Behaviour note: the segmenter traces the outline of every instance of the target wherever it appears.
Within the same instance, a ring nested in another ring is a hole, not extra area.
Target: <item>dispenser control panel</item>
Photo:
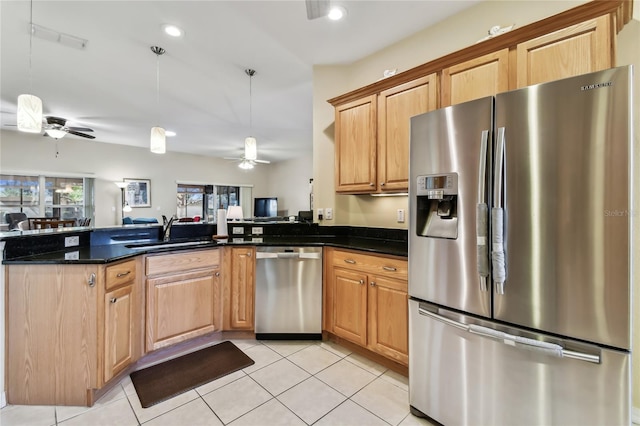
[[[429,175],[417,176],[417,189],[416,194],[419,196],[426,196],[430,199],[441,199],[448,195],[457,195],[458,177],[456,173],[449,173],[451,174]]]

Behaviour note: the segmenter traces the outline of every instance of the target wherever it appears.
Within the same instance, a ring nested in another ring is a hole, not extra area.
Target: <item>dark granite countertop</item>
[[[41,251],[37,253],[28,252],[23,255],[7,257],[3,260],[3,264],[104,264],[144,254],[201,249],[229,245],[282,246],[328,246],[365,251],[375,254],[381,254],[407,257],[408,247],[407,241],[386,238],[385,232],[374,232],[373,237],[357,228],[354,232],[335,232],[339,235],[308,234],[304,235],[242,235],[232,238],[220,240],[211,240],[203,237],[172,239],[169,243],[174,245],[168,246],[153,240],[125,241],[114,243],[106,243],[102,237],[91,240],[91,245],[86,241],[78,247],[71,247],[63,249],[52,244],[50,249]],[[81,242],[87,237],[80,235]],[[176,245],[190,242],[195,244]]]

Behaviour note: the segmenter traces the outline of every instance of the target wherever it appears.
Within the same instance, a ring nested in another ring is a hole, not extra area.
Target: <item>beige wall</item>
[[[310,151],[306,156],[273,164],[269,171],[268,196],[274,196],[278,197],[278,211],[286,210],[288,215],[297,215],[300,210],[309,210],[310,198],[309,181],[313,176],[313,165],[312,154]]]
[[[148,149],[103,143],[70,137],[58,141],[59,157],[55,157],[55,142],[50,138],[12,131],[0,131],[0,173],[21,172],[68,174],[91,174],[96,178],[95,197],[95,226],[110,226],[121,222],[119,210],[121,195],[120,190],[112,183],[126,178],[151,179],[151,208],[135,208],[129,215],[136,217],[155,217],[161,220],[161,214],[169,216],[176,213],[176,181],[221,184],[253,185],[253,196],[278,195],[276,190],[273,194],[269,186],[271,169],[277,165],[261,165],[250,171],[242,171],[235,162],[208,157],[168,152],[163,155],[151,154]],[[278,166],[280,173],[286,174],[286,166]]]
[[[377,81],[385,69],[397,69],[401,72],[471,45],[486,35],[489,28],[495,25],[507,26],[512,24],[523,26],[579,5],[586,1],[484,1],[475,6],[361,60],[345,66],[314,66],[314,83],[313,87],[314,105],[313,131],[314,143],[314,194],[315,208],[333,207],[335,211],[335,220],[322,222],[326,225],[348,225],[399,228],[407,228],[407,223],[396,223],[396,209],[407,209],[408,197],[375,198],[368,195],[336,195],[334,189],[334,109],[326,100]]]
[[[617,59],[618,65],[634,64],[634,70],[634,116],[634,134],[633,181],[635,185],[634,192],[634,204],[632,205],[633,231],[632,248],[633,266],[634,266],[632,279],[633,285],[633,307],[634,311],[633,330],[633,354],[632,365],[634,366],[633,377],[633,422],[640,424],[640,327],[635,326],[640,324],[640,212],[640,165],[640,49],[638,45],[640,38],[640,1],[634,1],[634,18],[618,35],[618,44]]]

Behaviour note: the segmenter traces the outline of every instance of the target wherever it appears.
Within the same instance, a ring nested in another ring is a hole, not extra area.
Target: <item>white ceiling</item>
[[[336,23],[325,18],[307,20],[304,0],[278,1],[33,1],[33,23],[59,32],[89,40],[84,50],[36,37],[32,39],[31,69],[32,84],[29,77],[29,22],[30,2],[26,0],[1,0],[0,5],[0,117],[3,130],[14,131],[17,95],[32,92],[43,100],[44,114],[67,118],[69,126],[91,127],[98,142],[147,147],[151,127],[158,124],[178,134],[168,139],[167,150],[216,157],[241,156],[245,136],[254,135],[258,141],[258,158],[274,161],[295,158],[312,150],[312,65],[345,64],[360,59],[480,1],[394,1],[332,1],[347,8],[348,17]],[[153,44],[166,48],[166,54],[160,57],[160,103],[158,107],[156,85],[156,56],[149,49]],[[176,24],[185,30],[184,38],[172,39],[161,32],[162,23]],[[245,67],[257,70],[252,82],[252,130],[249,125],[249,78],[244,72]]]

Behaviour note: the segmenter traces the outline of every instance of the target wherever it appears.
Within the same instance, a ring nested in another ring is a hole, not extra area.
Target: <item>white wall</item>
[[[133,217],[155,217],[161,220],[162,213],[168,216],[176,213],[176,181],[188,181],[219,184],[253,185],[253,197],[272,196],[270,184],[272,170],[277,170],[277,175],[289,175],[288,165],[261,165],[250,171],[242,171],[235,162],[208,157],[168,152],[163,155],[152,154],[146,149],[121,145],[101,143],[67,136],[58,142],[59,155],[56,159],[56,141],[38,135],[2,130],[0,134],[0,173],[15,172],[92,174],[96,179],[95,202],[96,210],[94,226],[109,226],[120,223],[121,191],[112,183],[126,178],[151,179],[151,208],[134,208],[129,215]],[[285,197],[292,200],[296,198],[295,189],[291,188]],[[307,185],[300,197],[307,195]],[[299,179],[309,179],[306,174]]]
[[[273,164],[269,172],[268,196],[274,196],[278,198],[278,211],[287,210],[289,215],[297,215],[298,211],[303,210],[309,210],[310,195],[309,188],[309,181],[313,176],[313,168],[312,153],[310,152],[302,157]]]

